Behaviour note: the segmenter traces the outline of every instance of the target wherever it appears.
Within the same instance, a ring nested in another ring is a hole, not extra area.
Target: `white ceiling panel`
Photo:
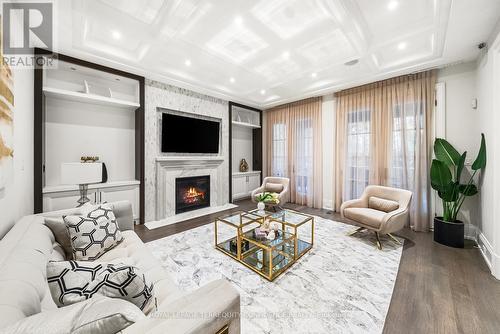
[[[106,4],[107,4],[115,9],[123,12],[147,24],[151,24],[158,16],[161,7],[166,3],[162,0],[143,0],[139,1],[121,0],[101,0]]]
[[[346,35],[339,29],[335,29],[334,31],[328,34],[321,36],[302,46],[298,49],[298,53],[309,61],[312,68],[328,65],[336,65],[340,63],[344,63],[354,59],[358,59],[360,56],[348,39]]]
[[[142,1],[108,0],[55,0],[55,19],[57,51],[137,73],[185,88],[263,108],[393,76],[456,62],[472,60],[478,56],[477,44],[487,40],[500,16],[500,1],[496,0],[260,0],[146,0]],[[353,67],[345,64],[352,61],[358,61]]]
[[[389,69],[399,66],[417,63],[430,59],[434,55],[435,34],[431,31],[427,31],[412,36],[408,38],[402,38],[398,40],[394,40],[386,44],[379,47],[373,54],[377,61],[377,65],[382,69]]]
[[[190,29],[198,24],[199,20],[203,18],[212,8],[212,4],[207,1],[185,0],[176,0],[167,2],[168,8],[165,16],[166,18],[161,28],[161,32],[168,37],[173,37],[179,34],[184,35],[190,31]]]
[[[287,39],[307,30],[311,26],[331,17],[326,10],[321,6],[322,1],[287,0],[260,0],[255,7],[252,8],[251,12],[258,20],[282,39]]]
[[[241,63],[255,55],[261,50],[267,47],[268,45],[265,41],[247,27],[241,24],[235,22],[218,33],[213,39],[209,40],[206,45],[208,49],[228,60],[235,63]]]

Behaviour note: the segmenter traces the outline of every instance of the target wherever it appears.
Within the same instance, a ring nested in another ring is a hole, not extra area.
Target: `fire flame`
[[[185,193],[183,198],[185,202],[189,204],[197,202],[204,199],[205,195],[204,193],[199,191],[194,187],[190,187]]]

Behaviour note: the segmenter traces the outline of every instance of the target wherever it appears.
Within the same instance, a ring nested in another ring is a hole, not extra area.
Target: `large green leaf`
[[[476,185],[472,184],[468,185],[463,184],[459,186],[460,193],[464,194],[466,196],[472,196],[478,193],[478,189],[477,189]]]
[[[484,169],[486,166],[487,158],[486,153],[486,149],[485,138],[484,134],[481,134],[481,144],[480,149],[478,153],[478,155],[472,165],[472,169],[475,170]]]
[[[457,150],[448,142],[444,139],[440,138],[436,138],[434,145],[434,150],[436,159],[444,163],[448,166],[453,166],[458,165],[461,156]]]
[[[460,182],[462,172],[464,168],[466,157],[467,152],[464,152],[461,156],[458,163],[457,167],[456,182]]]
[[[454,202],[458,200],[460,193],[460,184],[456,182],[450,182],[449,184],[445,186],[444,190],[441,192],[441,196],[440,196],[444,201],[449,202]]]
[[[432,188],[441,192],[445,192],[450,183],[452,183],[452,176],[449,167],[443,162],[439,160],[433,159],[430,172],[431,184]]]

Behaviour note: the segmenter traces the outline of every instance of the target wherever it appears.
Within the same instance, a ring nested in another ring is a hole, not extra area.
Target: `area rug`
[[[230,281],[241,293],[241,325],[243,334],[268,333],[381,333],[390,302],[402,252],[402,246],[388,239],[383,239],[383,250],[378,250],[374,245],[373,233],[362,232],[352,236],[346,235],[355,228],[347,225],[315,216],[315,244],[313,249],[273,282],[269,282],[252,271],[214,248],[214,238],[213,223],[148,243],[149,248],[184,291],[191,291],[216,279],[224,278]]]

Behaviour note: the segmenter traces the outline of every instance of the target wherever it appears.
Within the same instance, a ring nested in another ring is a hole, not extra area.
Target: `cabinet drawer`
[[[134,220],[139,219],[139,186],[128,186],[124,187],[117,187],[100,189],[100,202],[110,202],[125,201],[123,200],[129,201],[132,205],[133,212],[133,216]]]
[[[46,194],[43,195],[43,212],[62,210],[69,209],[77,207],[78,203],[77,202],[80,197],[80,191],[68,191],[66,192],[61,192]],[[87,196],[93,204],[98,201],[98,195],[97,190],[93,189],[88,191]]]
[[[247,192],[246,177],[244,176],[233,176],[232,181],[232,186],[233,200],[243,198],[247,196]]]

